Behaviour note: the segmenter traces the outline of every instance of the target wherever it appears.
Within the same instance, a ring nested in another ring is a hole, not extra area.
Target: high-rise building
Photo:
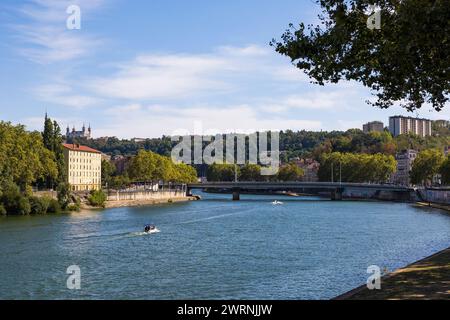
[[[368,122],[368,123],[363,125],[363,129],[364,133],[375,132],[383,132],[384,130],[384,126],[383,122],[378,121],[374,121],[372,122]]]
[[[63,144],[66,167],[66,172],[68,181],[73,191],[80,191],[101,190],[101,152],[86,146],[84,146],[77,144]]]
[[[402,134],[406,134],[411,133],[423,137],[432,135],[432,121],[428,119],[423,119],[410,117],[398,116],[394,116],[389,118],[389,130],[393,136],[397,136]]]

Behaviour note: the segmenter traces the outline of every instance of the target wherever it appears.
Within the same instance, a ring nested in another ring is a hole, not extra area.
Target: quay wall
[[[420,189],[419,192],[422,198],[422,200],[427,202],[441,204],[446,205],[450,205],[450,188],[445,188],[439,189],[435,188],[437,189]]]
[[[181,190],[168,190],[166,191],[123,191],[109,192],[107,200],[110,201],[139,201],[154,200],[169,199],[186,198],[186,192]]]

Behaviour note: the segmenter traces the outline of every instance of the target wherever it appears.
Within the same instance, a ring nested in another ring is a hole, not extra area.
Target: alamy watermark
[[[266,176],[277,175],[280,164],[279,135],[279,131],[269,131],[259,132],[255,131],[249,134],[212,134],[204,133],[202,124],[198,121],[195,125],[194,134],[190,134],[187,130],[177,130],[172,136],[172,142],[178,143],[172,150],[171,155],[173,163],[198,164],[196,165],[205,164],[209,165],[218,164],[234,164],[238,165],[255,164],[261,165],[261,175]],[[234,132],[243,132],[238,130]]]
[[[70,276],[67,278],[66,285],[69,290],[80,290],[81,288],[81,268],[77,265],[72,265],[67,268],[66,273]]]
[[[381,290],[381,279],[382,275],[381,268],[378,266],[374,265],[367,267],[367,273],[371,274],[367,280],[367,288],[370,290]]]
[[[380,30],[381,28],[381,11],[378,9],[377,9],[375,5],[371,5],[370,7],[371,13],[367,20],[367,28],[369,28],[371,30]]]
[[[71,5],[67,7],[66,12],[69,16],[66,20],[66,26],[68,30],[80,30],[81,28],[81,8],[77,5]]]

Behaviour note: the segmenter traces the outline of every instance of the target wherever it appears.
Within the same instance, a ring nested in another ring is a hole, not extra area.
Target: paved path
[[[381,286],[381,290],[369,291],[365,285],[336,298],[338,300],[405,300],[409,299],[416,300],[433,300],[437,299],[444,300],[450,300],[450,248],[401,269],[396,271],[387,276],[382,278]]]

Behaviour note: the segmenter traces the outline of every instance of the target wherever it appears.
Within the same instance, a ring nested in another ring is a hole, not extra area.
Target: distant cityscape
[[[433,121],[428,119],[400,116],[393,116],[389,118],[389,132],[395,137],[404,134],[414,134],[420,137],[432,136],[432,129],[433,123],[438,127],[445,127],[450,125],[450,121],[445,120],[441,120]],[[363,125],[363,130],[365,133],[374,132],[380,132],[384,131],[385,127],[383,122],[379,121],[373,121],[367,123]]]
[[[422,138],[428,137],[433,135],[433,128],[445,127],[450,128],[450,121],[444,120],[433,121],[429,119],[400,116],[396,115],[389,118],[389,124],[387,128],[382,121],[372,121],[364,124],[362,129],[364,133],[379,132],[389,132],[393,137],[397,137],[401,135],[412,134]],[[68,160],[70,164],[74,161],[74,165],[69,165],[67,174],[72,179],[71,184],[75,190],[98,189],[100,181],[96,180],[100,173],[98,164],[93,168],[86,166],[85,168],[90,170],[94,168],[94,172],[79,172],[80,167],[76,161],[85,162],[91,162],[92,153],[99,152],[97,150],[75,144],[65,144],[65,150],[72,152],[77,157],[82,157],[83,159]],[[398,150],[395,154],[395,158],[397,165],[396,171],[390,176],[389,183],[407,186],[411,185],[410,174],[414,161],[417,157],[420,150],[408,149],[404,150]],[[311,158],[295,157],[289,160],[304,171],[304,175],[302,180],[306,182],[315,182],[319,181],[318,173],[320,168],[320,163],[316,160]],[[88,141],[93,139],[91,126],[86,127],[83,123],[82,129],[77,131],[75,127],[71,129],[67,126],[66,135],[67,142],[80,141]],[[123,173],[132,157],[125,154],[112,154],[101,153],[102,159],[113,163],[118,173]],[[134,138],[130,140],[134,143],[144,143],[148,139],[142,138]],[[448,156],[450,148],[448,145],[444,150],[445,156]],[[110,138],[106,137],[96,139],[105,142]],[[439,184],[439,176],[436,176],[433,183]],[[91,178],[88,182],[81,179]],[[89,160],[83,160],[85,156]]]

